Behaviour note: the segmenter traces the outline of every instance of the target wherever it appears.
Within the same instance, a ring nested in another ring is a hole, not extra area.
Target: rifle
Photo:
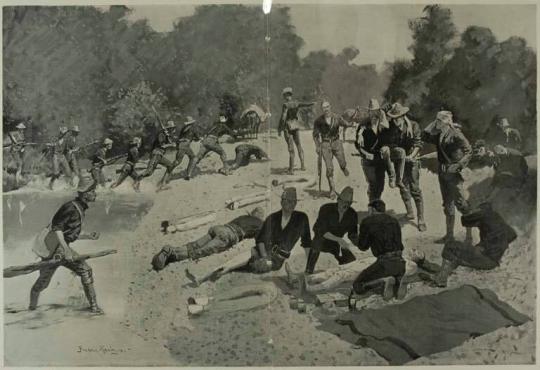
[[[77,148],[76,148],[69,150],[69,154],[75,153],[80,151],[80,150],[90,146],[96,144],[100,142],[99,140],[94,140],[94,141],[84,145]]]
[[[106,158],[106,160],[107,162],[103,165],[106,166],[113,164],[116,161],[124,157],[127,157],[128,154],[126,153],[127,154],[123,154],[115,156],[108,158]]]
[[[153,105],[151,107],[159,123],[162,130],[165,134],[169,143],[173,143],[173,141],[168,130],[165,127],[157,111]]]
[[[34,146],[43,144],[41,143],[36,143],[30,142],[32,143],[12,143],[3,145],[3,148],[8,148],[14,146]]]
[[[3,273],[3,278],[9,278],[28,274],[46,267],[60,266],[64,261],[56,259],[55,259],[19,266],[15,266],[4,268]],[[117,253],[117,250],[112,249],[110,250],[104,250],[99,252],[87,254],[79,255],[73,259],[74,262],[79,261],[83,261],[87,259],[100,257],[108,255]]]
[[[319,149],[319,150],[317,166],[318,172],[318,187],[320,193],[321,191],[322,173],[322,148]]]

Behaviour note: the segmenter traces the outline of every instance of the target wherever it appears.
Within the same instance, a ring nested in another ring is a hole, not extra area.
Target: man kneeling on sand
[[[155,271],[159,271],[165,268],[169,263],[182,261],[188,259],[195,260],[203,257],[222,252],[232,247],[241,241],[247,239],[255,238],[258,234],[262,226],[265,213],[261,207],[257,207],[251,211],[248,215],[243,215],[236,218],[224,225],[218,225],[210,227],[207,234],[196,240],[179,247],[175,247],[168,245],[164,246],[152,259],[152,266]]]
[[[263,273],[279,270],[288,258],[300,238],[302,248],[311,248],[311,236],[308,216],[303,212],[295,210],[297,202],[296,188],[289,187],[284,189],[281,199],[281,205],[282,209],[268,216],[264,222],[256,239],[256,246],[232,259],[200,279],[196,278],[187,271],[188,277],[197,284],[210,279],[216,279],[229,272],[239,270],[257,273]]]

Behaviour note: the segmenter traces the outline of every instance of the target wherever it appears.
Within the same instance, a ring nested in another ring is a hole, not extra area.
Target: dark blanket
[[[371,309],[344,313],[334,320],[322,321],[321,329],[332,333],[353,344],[370,347],[376,351],[392,365],[400,365],[420,357],[448,350],[461,344],[470,338],[486,334],[502,327],[519,326],[530,319],[498,299],[494,293],[487,289],[479,289],[470,285],[465,285],[456,289],[442,292],[438,294],[416,297],[402,304],[385,307],[381,309]]]

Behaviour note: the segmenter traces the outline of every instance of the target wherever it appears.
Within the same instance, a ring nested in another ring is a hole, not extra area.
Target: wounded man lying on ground
[[[245,252],[238,255],[212,271],[202,278],[196,278],[187,271],[188,276],[196,285],[210,279],[214,280],[229,272],[238,270],[256,273],[263,273],[279,270],[283,264],[290,256],[292,250],[298,241],[301,240],[301,246],[306,250],[311,247],[311,238],[308,215],[295,209],[297,202],[296,188],[289,187],[284,189],[281,199],[282,209],[268,216],[264,222],[259,233],[256,238],[256,246]]]
[[[491,208],[491,204],[487,203],[483,203],[476,209],[467,214],[462,216],[462,224],[466,227],[477,227],[480,231],[480,242],[475,246],[457,241],[447,242],[442,252],[442,265],[440,266],[424,259],[417,261],[417,265],[430,274],[419,274],[424,279],[439,287],[446,287],[448,277],[459,266],[463,266],[479,270],[490,270],[498,267],[503,255],[508,248],[510,243],[517,238],[516,232],[506,222],[500,215]]]
[[[235,147],[235,152],[236,156],[234,162],[230,168],[230,170],[234,170],[240,167],[247,166],[250,162],[252,156],[259,160],[265,159],[269,159],[268,155],[259,147],[255,145],[249,144],[241,144]]]
[[[242,215],[223,225],[212,226],[205,235],[195,241],[191,242],[179,247],[173,247],[169,245],[164,246],[152,259],[152,266],[155,271],[159,271],[165,268],[169,263],[182,261],[188,259],[194,260],[222,252],[232,247],[244,239],[256,238],[261,228],[265,214],[261,207],[257,207],[251,211],[248,215]]]

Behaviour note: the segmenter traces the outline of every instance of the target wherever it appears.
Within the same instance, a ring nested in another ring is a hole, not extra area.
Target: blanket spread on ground
[[[331,320],[323,320],[320,329],[330,332],[354,344],[372,348],[388,361],[390,365],[400,365],[421,357],[451,349],[471,338],[486,334],[503,327],[518,326],[531,319],[498,299],[494,292],[487,289],[479,289],[470,285],[465,285],[456,289],[445,291],[435,295],[419,296],[404,303],[385,307],[381,309],[370,309],[353,312],[347,312]]]

